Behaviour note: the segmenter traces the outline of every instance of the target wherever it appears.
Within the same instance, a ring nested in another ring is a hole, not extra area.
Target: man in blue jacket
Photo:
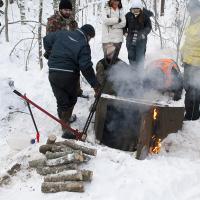
[[[72,114],[75,105],[77,101],[77,90],[76,90],[79,78],[80,71],[94,90],[96,95],[98,93],[100,86],[96,78],[93,68],[92,69],[93,64],[91,61],[91,52],[89,44],[90,39],[95,36],[95,31],[92,25],[87,24],[78,29],[75,31],[71,31],[63,30],[51,33],[44,37],[44,47],[48,56],[49,75],[49,79],[52,89],[57,101],[57,109],[59,118],[69,125],[69,120]],[[63,133],[62,137],[69,139],[75,139],[74,135],[67,130],[63,128]]]

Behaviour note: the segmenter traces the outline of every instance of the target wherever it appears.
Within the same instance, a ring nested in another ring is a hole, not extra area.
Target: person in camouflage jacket
[[[61,0],[59,6],[59,11],[55,12],[55,14],[49,18],[48,19],[46,30],[46,35],[51,32],[55,32],[61,30],[65,30],[74,31],[78,28],[78,24],[72,16],[72,5],[70,1],[68,0]],[[87,96],[83,94],[83,90],[80,87],[80,79],[77,88],[77,96],[87,98]],[[44,57],[48,59],[48,54],[46,53],[45,52]]]
[[[113,95],[117,96],[117,91],[115,90],[113,82],[110,79],[110,74],[111,76],[113,75],[109,72],[116,66],[127,66],[127,64],[125,62],[118,58],[118,51],[114,45],[113,43],[105,45],[105,55],[107,56],[97,62],[96,69],[96,75],[98,82],[102,85],[103,89],[102,88],[102,93],[106,94]]]
[[[46,30],[46,34],[50,33],[51,32],[55,32],[59,30],[66,30],[73,31],[77,29],[78,27],[78,25],[74,18],[73,19],[72,12],[72,5],[70,1],[68,0],[61,0],[59,6],[59,11],[56,11],[55,14],[48,18],[48,20]]]

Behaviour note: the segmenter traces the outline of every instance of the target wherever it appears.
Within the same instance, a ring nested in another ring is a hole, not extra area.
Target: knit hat
[[[72,10],[72,5],[70,1],[68,0],[61,0],[59,4],[59,10],[64,9],[68,9]]]
[[[86,24],[82,26],[81,29],[84,33],[92,38],[95,37],[95,30],[93,26],[89,24]]]
[[[133,0],[131,7],[132,8],[140,8],[142,11],[143,7],[143,4],[141,0]]]

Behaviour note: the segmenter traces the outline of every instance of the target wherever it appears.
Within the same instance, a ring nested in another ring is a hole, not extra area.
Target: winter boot
[[[61,119],[64,123],[70,127],[69,119],[70,119],[72,111],[71,113],[71,110],[67,110],[69,111],[65,111],[61,112],[61,116],[60,114]],[[62,138],[69,139],[74,139],[76,138],[74,134],[64,127],[62,125],[63,135],[62,133]]]
[[[70,114],[69,123],[71,123],[75,122],[77,118],[75,114],[72,114],[74,107],[74,106],[70,108],[69,109]]]

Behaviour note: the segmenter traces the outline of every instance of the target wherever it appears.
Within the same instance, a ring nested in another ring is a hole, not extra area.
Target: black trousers
[[[54,72],[49,72],[49,80],[55,97],[57,101],[57,107],[58,115],[62,112],[68,111],[71,108],[76,104],[77,100],[77,90],[79,78],[79,74],[77,73],[66,72],[62,72],[52,71]]]
[[[146,40],[139,40],[135,43],[137,44],[133,44],[132,40],[128,39],[126,43],[126,45],[128,53],[128,57],[130,65],[134,66],[134,67],[136,71],[141,70],[143,70],[144,66],[144,62],[146,50],[146,46],[147,42]]]
[[[199,111],[200,101],[200,67],[195,67],[184,63],[184,87],[186,92],[185,97],[185,119],[188,120],[195,120],[199,119],[200,115],[200,109]]]

